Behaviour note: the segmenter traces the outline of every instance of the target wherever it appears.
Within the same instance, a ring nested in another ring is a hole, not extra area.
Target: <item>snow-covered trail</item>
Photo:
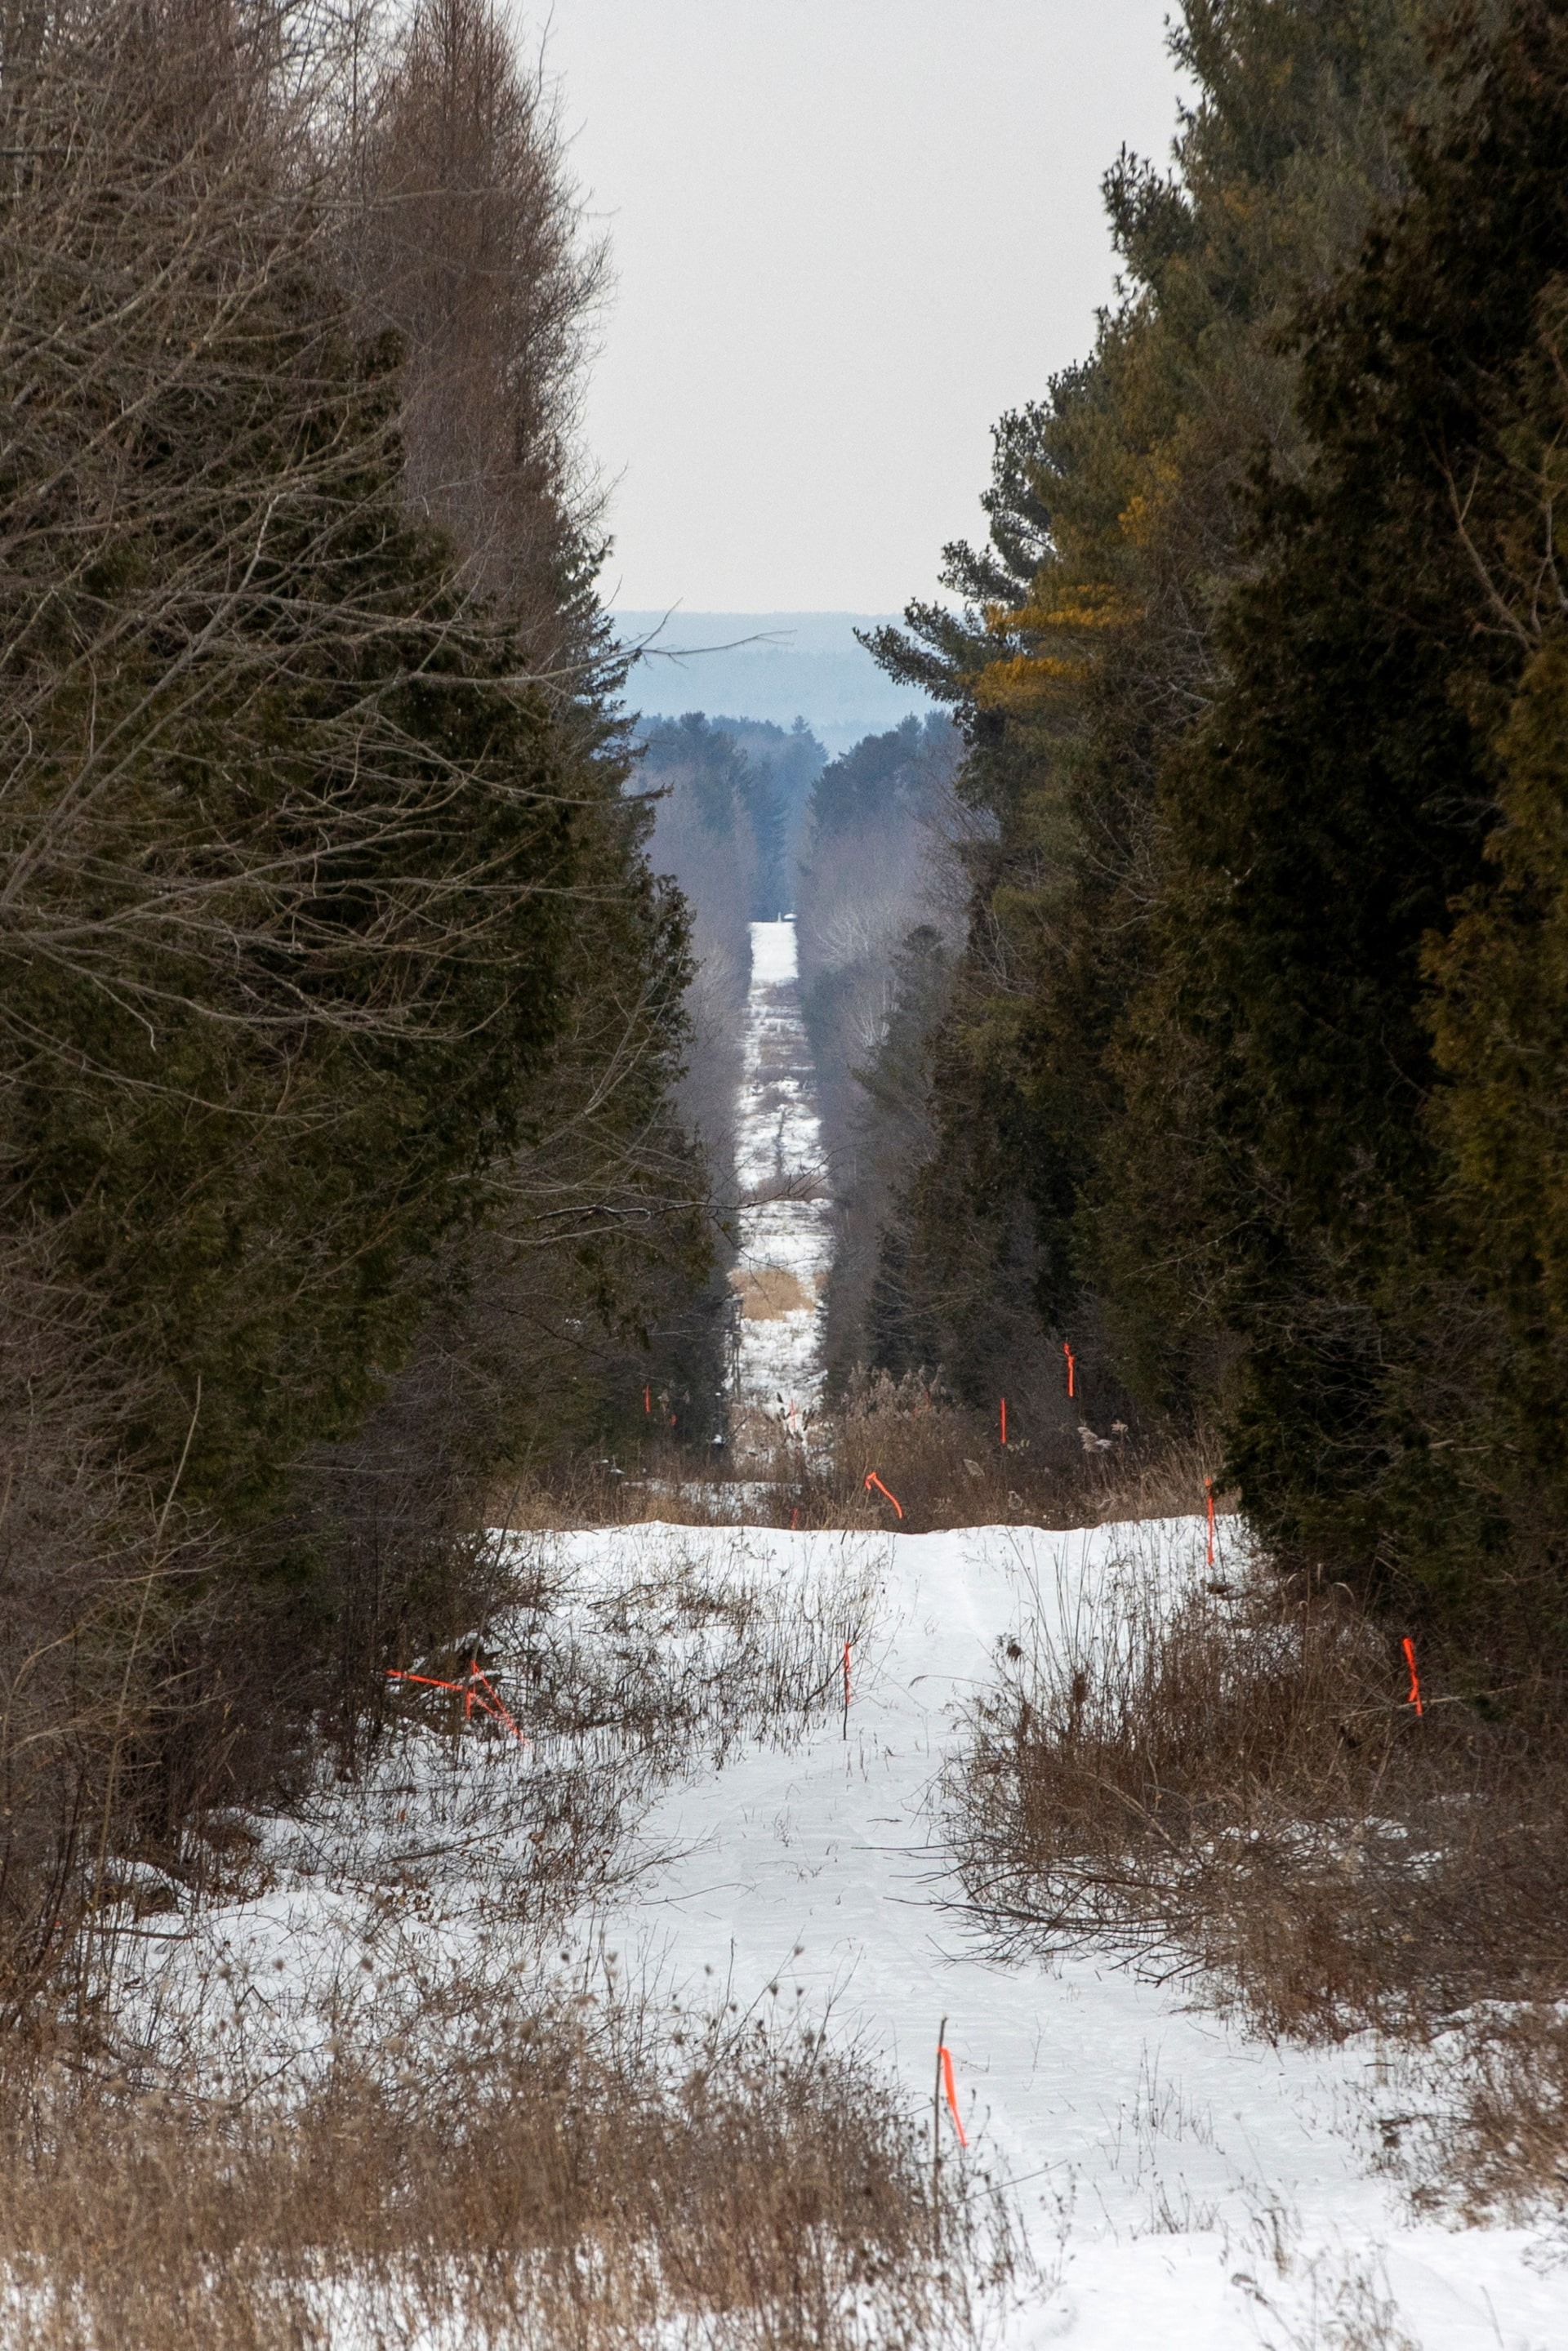
[[[1410,2226],[1391,2187],[1368,2175],[1377,2111],[1400,2102],[1375,2090],[1368,2045],[1325,2053],[1269,2047],[1176,1993],[1138,1981],[1106,1960],[1001,1966],[986,1958],[959,1917],[932,1800],[934,1778],[959,1734],[962,1707],[993,1675],[997,1650],[1029,1609],[1051,1620],[1092,1596],[1113,1558],[1145,1544],[1158,1573],[1179,1573],[1202,1539],[1198,1521],[1063,1535],[1001,1528],[890,1538],[651,1527],[565,1538],[584,1574],[631,1573],[651,1554],[722,1564],[738,1544],[776,1575],[780,1609],[836,1545],[860,1555],[879,1596],[854,1650],[847,1740],[837,1715],[789,1752],[758,1745],[660,1800],[642,1829],[646,1851],[678,1856],[652,1865],[627,1903],[596,1925],[645,1980],[703,1990],[710,1969],[743,2004],[775,1999],[885,2054],[915,2096],[929,2101],[937,2028],[945,2015],[973,2155],[1013,2183],[1041,2261],[1060,2264],[1061,2284],[1009,2320],[1009,2344],[1067,2340],[1093,2351],[1147,2346],[1152,2323],[1166,2346],[1416,2344],[1425,2351],[1544,2351],[1568,2345],[1568,2267],[1552,2268],[1525,2232]],[[1379,2300],[1396,2306],[1404,2333],[1364,2331]]]
[[[739,1309],[730,1387],[737,1412],[737,1459],[766,1450],[767,1439],[779,1430],[801,1437],[821,1386],[821,1298],[831,1258],[831,1228],[822,1177],[821,1129],[812,1102],[810,1054],[800,1009],[794,922],[751,924],[752,971],[747,1014],[746,1052],[737,1121],[737,1171],[742,1192],[738,1262],[732,1280]]]

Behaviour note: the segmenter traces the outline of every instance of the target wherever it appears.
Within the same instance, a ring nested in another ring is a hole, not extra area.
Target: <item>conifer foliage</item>
[[[275,1693],[335,1655],[343,1687],[373,1684],[391,1641],[443,1628],[433,1561],[482,1507],[483,1487],[523,1450],[592,1426],[662,1308],[703,1271],[702,1174],[671,1110],[689,970],[681,902],[650,874],[614,696],[624,676],[592,596],[593,519],[569,441],[581,324],[597,289],[544,97],[482,0],[447,0],[392,21],[262,0],[75,0],[5,14],[0,78],[0,1298],[14,1343],[0,1386],[13,1505],[4,1522],[9,1737],[53,1771],[66,1817],[99,1765],[80,1733],[103,1687],[120,1690],[110,1779],[124,1790],[126,1740],[170,1759],[147,1689],[222,1697],[223,1661],[199,1650],[234,1593],[295,1627],[266,1664]],[[433,420],[430,384],[445,360],[465,396]],[[141,1589],[128,1659],[119,1589]]]
[[[1244,1502],[1274,1541],[1366,1588],[1419,1593],[1479,1635],[1503,1583],[1561,1613],[1568,1368],[1562,1316],[1563,655],[1559,546],[1568,237],[1568,16],[1545,0],[1455,10],[1383,0],[1191,0],[1174,44],[1197,86],[1169,178],[1124,155],[1106,184],[1125,280],[1089,360],[998,426],[986,549],[950,549],[945,578],[965,609],[917,606],[876,644],[884,664],[952,703],[969,742],[957,789],[991,823],[970,847],[970,938],[927,1051],[936,1144],[915,1182],[907,1280],[946,1328],[947,1354],[977,1393],[990,1364],[972,1344],[1021,1277],[1031,1282],[1040,1362],[1071,1337],[1091,1401],[1157,1418],[1218,1417]]]

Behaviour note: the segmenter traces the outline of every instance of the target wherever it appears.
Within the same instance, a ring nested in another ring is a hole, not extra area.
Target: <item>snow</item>
[[[747,1429],[747,1416],[758,1416],[768,1437],[783,1430],[803,1437],[821,1387],[821,1293],[831,1259],[830,1212],[824,1194],[821,1128],[812,1102],[810,1056],[800,1009],[793,920],[751,924],[752,963],[744,1070],[737,1112],[737,1172],[743,1193],[737,1280],[742,1305],[730,1385],[737,1414],[737,1458],[765,1448]]]
[[[295,1812],[265,1823],[252,1889],[143,1931],[141,1969],[120,1984],[122,2023],[132,2039],[186,2026],[250,2074],[319,2062],[350,2019],[434,2051],[443,1983],[518,1981],[570,1949],[573,1967],[700,2006],[716,1979],[742,2007],[776,2004],[881,2058],[929,2123],[937,2031],[945,2018],[970,2147],[962,2157],[943,2116],[944,2155],[1007,2182],[1034,2250],[1033,2279],[988,2331],[1000,2351],[1065,2342],[1089,2351],[1162,2349],[1560,2351],[1568,2345],[1568,2243],[1538,2231],[1413,2225],[1394,2180],[1374,2169],[1377,2115],[1410,2099],[1370,2042],[1325,2052],[1271,2045],[1225,2022],[1190,1988],[1142,1981],[1110,1955],[1000,1964],[959,1909],[936,1784],[1013,1635],[1073,1636],[1124,1588],[1130,1567],[1169,1586],[1200,1565],[1205,1527],[1197,1520],[1063,1534],[998,1526],[914,1536],[651,1524],[515,1539],[550,1597],[490,1631],[486,1668],[534,1740],[525,1750],[491,1726],[450,1737],[416,1706],[358,1783],[322,1782]],[[719,1695],[689,1746],[635,1777],[629,1835],[610,1840],[598,1895],[565,1921],[534,1916],[527,1892],[540,1844],[593,1813],[594,1773],[609,1787],[629,1745],[606,1725],[629,1657],[643,1686]],[[834,1691],[843,1636],[851,1635],[851,1702],[768,1719],[746,1696],[757,1657],[784,1659],[791,1689]],[[525,1656],[553,1687],[581,1691],[585,1731],[552,1730],[532,1715]]]
[[[605,1546],[741,1546],[779,1592],[821,1578],[829,1552],[877,1595],[852,1652],[849,1738],[836,1716],[791,1750],[759,1744],[654,1803],[640,1833],[653,1864],[597,1921],[646,1979],[698,1986],[711,1966],[747,2003],[778,1982],[779,1999],[881,2053],[928,2112],[938,2026],[946,2017],[971,2156],[1014,2184],[1041,2262],[1061,2282],[1008,2320],[1009,2344],[1069,2341],[1090,2351],[1145,2350],[1155,2320],[1166,2346],[1399,2340],[1348,2332],[1386,2304],[1423,2351],[1542,2351],[1568,2344],[1568,2273],[1529,2232],[1411,2226],[1394,2185],[1369,2173],[1380,2066],[1368,2043],[1326,2053],[1268,2045],[1207,2011],[1192,1994],[1161,1989],[1103,1959],[1002,1965],[989,1958],[958,1910],[933,1790],[972,1698],[993,1677],[998,1648],[1042,1607],[1050,1634],[1138,1549],[1163,1577],[1199,1560],[1205,1530],[1197,1521],[1064,1534],[1002,1528],[890,1537],[653,1528],[566,1538],[580,1565],[604,1559]]]

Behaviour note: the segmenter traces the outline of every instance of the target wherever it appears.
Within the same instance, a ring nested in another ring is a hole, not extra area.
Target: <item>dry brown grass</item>
[[[1057,1529],[1192,1514],[1204,1509],[1206,1477],[1217,1468],[1217,1447],[1205,1436],[1111,1440],[1106,1451],[1085,1452],[1073,1426],[1038,1442],[1014,1435],[1004,1450],[996,1421],[954,1404],[939,1379],[875,1375],[858,1381],[840,1407],[819,1412],[803,1429],[792,1429],[782,1416],[752,1413],[732,1428],[730,1453],[745,1458],[740,1477],[717,1447],[698,1455],[654,1441],[624,1460],[581,1461],[498,1487],[491,1503],[494,1522],[538,1530],[642,1522],[750,1523],[815,1530],[873,1527],[911,1533],[973,1525],[1033,1525]],[[865,1480],[873,1470],[899,1499],[904,1518]]]
[[[968,2339],[970,2293],[1009,2263],[1006,2232],[961,2179],[946,2181],[942,2258],[936,2257],[928,2168],[917,2133],[870,2071],[807,2035],[786,2040],[726,2010],[663,2033],[636,2008],[601,2011],[582,1996],[495,1997],[433,2017],[417,2035],[337,2049],[314,2084],[285,2095],[264,2085],[114,2077],[43,2061],[0,2094],[0,2333],[21,2351],[158,2351],[195,2343],[255,2351],[371,2341],[564,2346],[579,2351],[659,2340],[786,2348]]]
[[[742,1315],[750,1320],[778,1321],[791,1312],[812,1310],[817,1299],[792,1270],[783,1268],[764,1268],[756,1270],[737,1270],[729,1276],[730,1288],[737,1299]]]
[[[1130,1560],[1096,1610],[1079,1619],[1064,1644],[1019,1655],[977,1719],[974,1746],[953,1787],[954,1827],[971,1902],[1010,1945],[1116,1943],[1155,1970],[1203,1969],[1269,2031],[1332,2038],[1364,2025],[1425,2035],[1477,2001],[1554,1999],[1568,1989],[1568,1754],[1552,1688],[1514,1688],[1505,1708],[1447,1682],[1433,1658],[1425,1660],[1426,1715],[1412,1710],[1398,1639],[1334,1591],[1312,1590],[1259,1573],[1198,1588],[1166,1589],[1147,1566]]]
[[[1457,2210],[1472,2224],[1498,2216],[1514,2225],[1528,2225],[1548,2211],[1568,2212],[1568,2011],[1557,2001],[1480,2007],[1464,2019],[1442,2048],[1437,2074],[1437,2112],[1425,2120],[1405,2160],[1416,2174],[1415,2201],[1418,2210]]]
[[[678,1537],[638,1550],[635,1576],[575,1580],[565,1547],[535,1541],[516,1555],[511,1614],[472,1644],[539,1742],[528,1760],[495,1724],[465,1725],[461,1700],[430,1690],[402,1697],[347,1785],[326,1765],[313,1792],[278,1820],[228,1823],[226,1911],[127,1866],[108,1882],[89,1955],[93,1981],[9,2045],[0,2076],[0,2339],[32,2351],[163,2351],[195,2341],[227,2351],[308,2351],[333,2344],[501,2345],[577,2351],[658,2343],[778,2351],[969,2341],[980,2296],[1007,2279],[1015,2257],[1007,2215],[977,2172],[948,2160],[936,2209],[925,2132],[886,2076],[819,2031],[781,2026],[770,1991],[747,2011],[716,1980],[695,2002],[634,1983],[591,1920],[591,1899],[626,1865],[623,1831],[653,1785],[747,1735],[789,1740],[823,1706],[847,1592],[831,1562],[817,1606],[782,1605],[742,1533],[689,1556]]]

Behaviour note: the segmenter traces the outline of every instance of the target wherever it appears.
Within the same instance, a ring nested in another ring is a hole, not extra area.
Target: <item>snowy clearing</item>
[[[967,1699],[983,1685],[1026,1605],[1070,1609],[1116,1558],[1142,1551],[1163,1577],[1201,1559],[1201,1520],[1061,1534],[998,1528],[885,1539],[747,1531],[747,1552],[773,1562],[781,1589],[812,1573],[826,1546],[878,1556],[877,1612],[853,1652],[849,1738],[831,1721],[793,1753],[755,1751],[656,1803],[642,1830],[649,1846],[681,1856],[649,1870],[605,1923],[653,1976],[696,1981],[706,1966],[729,1974],[744,2001],[767,1987],[885,2053],[915,2098],[931,2101],[937,2026],[946,2023],[972,2153],[1014,2184],[1039,2256],[1062,2281],[1044,2307],[1013,2314],[1009,2342],[1069,2340],[1097,2351],[1146,2345],[1151,2319],[1173,2346],[1400,2340],[1347,2331],[1390,2301],[1407,2336],[1428,2351],[1535,2350],[1568,2344],[1568,2270],[1552,2242],[1518,2231],[1454,2231],[1406,2223],[1396,2187],[1369,2175],[1381,2114],[1408,2109],[1370,2043],[1323,2053],[1270,2047],[1232,2029],[1182,1991],[1140,1983],[1107,1959],[1006,1969],[988,1962],[957,1912],[930,1796]],[[732,1542],[727,1533],[648,1529],[643,1542]],[[580,1535],[585,1556],[605,1538]]]
[[[996,1528],[905,1537],[649,1525],[528,1540],[559,1596],[555,1613],[497,1629],[488,1650],[498,1684],[537,1743],[408,1726],[361,1786],[323,1787],[300,1816],[269,1827],[261,1889],[157,1934],[134,1991],[164,2019],[221,1981],[249,2057],[326,2046],[347,2002],[408,2027],[445,1969],[517,1967],[528,1948],[600,1982],[700,2004],[716,1994],[784,2011],[879,2055],[927,2116],[943,2017],[971,2148],[962,2158],[944,2116],[943,2162],[977,2164],[1011,2185],[1041,2274],[1020,2304],[994,2316],[1009,2347],[1068,2340],[1091,2351],[1144,2351],[1153,2324],[1170,2346],[1415,2345],[1426,2351],[1551,2351],[1568,2343],[1568,2244],[1546,2232],[1412,2225],[1395,2179],[1375,2170],[1381,2119],[1411,2112],[1412,2080],[1368,2041],[1325,2052],[1271,2047],[1232,2028],[1179,1985],[1156,1988],[1103,1959],[1002,1967],[988,1960],[956,1908],[933,1786],[1002,1644],[1037,1610],[1059,1625],[1132,1562],[1177,1580],[1202,1559],[1201,1520],[1060,1534]],[[600,1893],[569,1921],[548,1922],[520,1894],[534,1841],[596,1815],[579,1782],[611,1813]],[[616,1676],[628,1663],[695,1692],[691,1737],[677,1757],[611,1728]],[[566,1660],[536,1678],[540,1696],[575,1681],[603,1695],[574,1721],[530,1722],[521,1658]],[[775,1686],[762,1715],[744,1695],[760,1659]],[[841,1702],[841,1640],[852,1635],[847,1735]]]

